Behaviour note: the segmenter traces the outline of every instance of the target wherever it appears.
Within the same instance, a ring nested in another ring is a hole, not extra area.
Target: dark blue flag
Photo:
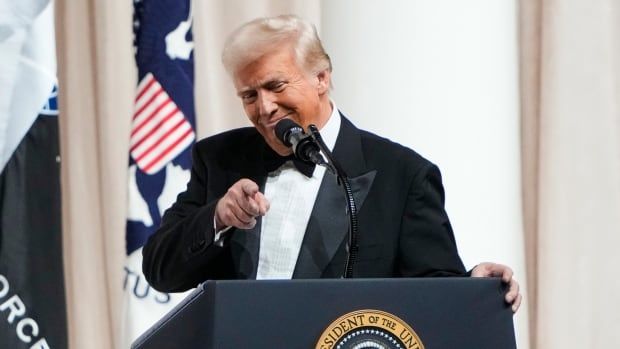
[[[195,118],[193,94],[193,59],[192,14],[190,1],[166,0],[134,0],[134,39],[138,78],[130,140],[129,159],[128,209],[126,231],[127,258],[124,281],[125,301],[124,345],[128,345],[151,325],[183,298],[183,294],[164,294],[156,291],[149,286],[141,272],[142,257],[141,250],[147,239],[159,226],[163,213],[174,201],[178,193],[184,189],[188,181],[191,162],[191,148],[195,140]]]

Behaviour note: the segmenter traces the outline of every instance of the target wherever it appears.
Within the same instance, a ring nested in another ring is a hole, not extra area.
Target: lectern
[[[376,348],[438,349],[516,349],[511,309],[504,301],[505,288],[498,278],[426,278],[404,279],[347,279],[244,281],[208,281],[202,284],[181,303],[132,344],[135,349],[176,348],[211,348],[215,349],[244,348],[283,348],[357,349]]]

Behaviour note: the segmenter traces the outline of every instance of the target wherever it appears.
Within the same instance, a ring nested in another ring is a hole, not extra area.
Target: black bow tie
[[[310,162],[306,162],[299,159],[292,155],[284,157],[278,154],[270,148],[265,149],[264,156],[263,161],[264,159],[265,168],[268,172],[272,172],[276,170],[281,167],[284,163],[288,161],[292,161],[296,169],[307,177],[312,177],[315,168],[315,164]]]

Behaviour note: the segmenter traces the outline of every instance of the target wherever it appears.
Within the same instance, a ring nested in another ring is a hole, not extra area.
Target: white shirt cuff
[[[215,233],[214,238],[214,244],[220,247],[223,247],[224,241],[223,237],[224,233],[225,233],[233,227],[230,226],[226,227],[217,231],[216,228],[217,224],[216,223],[215,217],[214,215],[213,222],[213,228]]]

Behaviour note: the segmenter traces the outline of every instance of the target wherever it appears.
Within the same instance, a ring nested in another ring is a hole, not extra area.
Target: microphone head
[[[286,118],[281,120],[276,124],[275,129],[275,133],[277,138],[285,145],[291,147],[292,145],[290,138],[291,134],[295,133],[299,133],[303,134],[303,128],[298,124],[292,120]]]

